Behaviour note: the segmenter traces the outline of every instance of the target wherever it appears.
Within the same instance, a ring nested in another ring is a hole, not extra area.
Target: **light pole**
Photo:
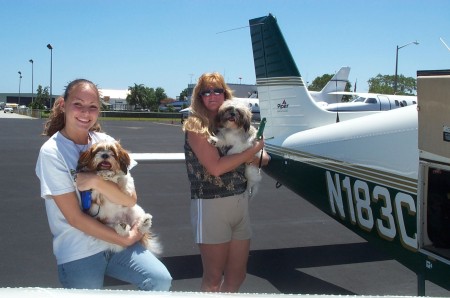
[[[18,106],[20,106],[20,85],[22,82],[22,72],[18,71],[17,73],[19,74],[19,101],[17,103]]]
[[[417,45],[420,43],[416,41],[414,41],[409,43],[408,43],[402,46],[398,46],[397,44],[396,51],[396,65],[395,69],[394,86],[394,94],[396,94],[397,88],[397,83],[398,75],[397,77],[398,65],[398,53],[399,49],[400,49],[409,45],[413,44]]]
[[[50,65],[50,107],[49,107],[51,110],[52,106],[52,54],[53,46],[52,48],[51,44],[47,44],[47,48],[50,49],[51,54]]]
[[[33,59],[30,59],[29,62],[31,63],[32,67],[32,104],[34,101],[34,85],[33,87],[34,81],[34,63]]]

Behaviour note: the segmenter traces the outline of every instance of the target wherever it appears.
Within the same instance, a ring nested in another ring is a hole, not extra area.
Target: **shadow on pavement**
[[[266,280],[270,283],[280,292],[286,294],[322,294],[345,295],[354,295],[354,293],[343,288],[307,274],[300,271],[299,268],[330,266],[345,264],[370,262],[383,261],[392,259],[383,255],[377,250],[367,243],[355,243],[349,244],[277,249],[259,250],[251,251],[248,266],[248,273]],[[201,278],[202,274],[201,258],[200,255],[187,255],[161,258],[163,262],[171,273],[174,281],[179,280]],[[121,281],[107,277],[105,281],[105,287],[126,285]]]

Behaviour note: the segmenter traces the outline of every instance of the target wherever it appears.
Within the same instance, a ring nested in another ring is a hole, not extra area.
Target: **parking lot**
[[[277,293],[385,295],[415,295],[417,287],[415,274],[387,256],[284,187],[277,189],[274,180],[264,174],[260,191],[251,204],[253,236],[248,268],[248,277],[240,291],[254,293]],[[60,287],[57,277],[55,260],[52,251],[51,238],[42,200],[39,196],[39,182],[33,171],[39,149],[46,138],[41,135],[44,120],[2,112],[0,114],[0,126],[2,130],[0,167],[2,171],[0,178],[1,219],[0,242],[0,287]],[[172,291],[198,291],[202,272],[198,248],[193,242],[189,216],[189,187],[184,163],[141,163],[133,171],[140,205],[153,214],[154,231],[159,235],[164,247],[162,259],[174,278]],[[154,152],[178,153],[183,151],[183,133],[179,124],[167,124],[144,121],[115,121],[107,120],[101,122],[104,130],[121,141],[123,146],[133,153]],[[449,292],[427,282],[427,296],[450,296]],[[109,288],[128,288],[128,285],[108,281]]]

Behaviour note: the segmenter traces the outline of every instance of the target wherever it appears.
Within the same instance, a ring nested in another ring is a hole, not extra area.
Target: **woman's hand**
[[[143,234],[139,231],[138,226],[136,223],[131,229],[129,232],[128,236],[124,236],[124,246],[130,246],[141,240],[144,234]]]
[[[261,158],[261,152],[257,153],[254,157],[245,164],[250,165],[258,167],[261,166],[265,166],[269,163],[270,159],[270,157],[266,151],[264,149],[262,152],[262,161]]]
[[[103,179],[100,177],[92,172],[80,172],[82,173],[77,173],[75,177],[75,180],[77,187],[80,191],[84,191],[94,189],[96,189],[96,180],[99,179]]]
[[[75,179],[78,190],[83,191],[95,189],[97,191],[103,194],[107,199],[113,203],[124,206],[131,207],[135,205],[137,201],[137,196],[135,190],[131,193],[125,193],[121,190],[117,184],[111,181],[106,181],[101,177],[92,172],[84,172],[80,173],[77,173]]]
[[[70,225],[82,231],[87,234],[99,239],[112,243],[127,247],[139,241],[144,236],[138,229],[137,225],[133,226],[128,236],[121,236],[112,228],[103,224],[96,219],[88,215],[81,211],[77,197],[75,192],[72,192],[61,195],[53,196],[54,201]]]

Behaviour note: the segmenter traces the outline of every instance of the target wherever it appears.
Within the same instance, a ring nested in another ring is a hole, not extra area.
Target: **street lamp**
[[[47,48],[50,49],[51,54],[50,67],[50,107],[49,107],[51,110],[52,106],[52,54],[53,46],[52,48],[51,44],[47,44]]]
[[[32,67],[32,104],[34,101],[34,85],[33,87],[34,79],[34,63],[33,59],[30,59],[29,62],[31,63]]]
[[[19,92],[18,105],[20,105],[21,91],[21,82],[22,76],[21,71],[18,71],[19,77]]]
[[[398,46],[397,44],[396,51],[396,65],[395,69],[394,86],[394,94],[396,93],[397,89],[397,83],[398,75],[397,77],[398,65],[398,53],[399,49],[400,49],[409,45],[413,44],[417,45],[420,43],[416,41],[414,41],[409,43],[408,43],[402,46]]]

